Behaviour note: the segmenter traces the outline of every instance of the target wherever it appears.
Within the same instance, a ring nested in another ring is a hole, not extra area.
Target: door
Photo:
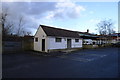
[[[71,47],[71,39],[67,39],[67,48],[70,49]]]
[[[45,51],[45,39],[42,39],[42,51]]]

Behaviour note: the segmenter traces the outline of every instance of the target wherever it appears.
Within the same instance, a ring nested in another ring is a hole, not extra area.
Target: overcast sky
[[[114,28],[117,32],[118,28],[118,3],[116,2],[73,2],[68,0],[67,2],[6,2],[2,3],[2,7],[4,8],[7,7],[9,8],[10,15],[11,13],[11,18],[9,19],[15,20],[17,16],[22,15],[23,15],[26,21],[26,23],[25,28],[32,31],[33,35],[34,35],[36,31],[40,24],[42,24],[55,27],[72,30],[84,32],[85,32],[88,28],[91,33],[97,33],[96,28],[96,24],[102,20],[108,19],[112,19],[114,23],[115,28]]]

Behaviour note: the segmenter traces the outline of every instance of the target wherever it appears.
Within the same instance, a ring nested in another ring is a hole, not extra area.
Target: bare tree
[[[0,21],[2,25],[3,30],[2,28],[2,30],[3,36],[12,34],[13,33],[17,35],[18,36],[23,36],[27,34],[30,34],[30,31],[25,30],[25,26],[26,22],[24,16],[22,15],[17,15],[15,19],[11,19],[13,15],[12,16],[12,12],[10,15],[9,10],[9,8],[3,8],[2,12],[0,12],[0,17],[1,15]]]
[[[20,16],[18,19],[18,24],[17,22],[18,25],[16,31],[17,31],[16,34],[17,35],[19,36],[23,34],[24,36],[25,30],[24,29],[25,21],[23,16]]]
[[[24,36],[30,36],[32,34],[31,31],[23,31],[22,34]]]
[[[12,22],[7,22],[5,25],[3,34],[4,33],[6,35],[7,35],[11,34],[14,27],[14,24]]]
[[[12,32],[13,31],[11,31],[14,25],[13,22],[10,21],[6,18],[11,15],[8,13],[8,8],[4,8],[0,14],[1,18],[0,19],[1,24],[2,22],[2,27],[3,29],[2,30],[3,36],[8,35]]]
[[[108,35],[114,33],[115,33],[115,32],[113,28],[114,28],[114,25],[111,19],[107,20],[100,21],[97,25],[97,29],[100,35]]]
[[[31,36],[31,32],[27,32],[28,37],[30,34]]]

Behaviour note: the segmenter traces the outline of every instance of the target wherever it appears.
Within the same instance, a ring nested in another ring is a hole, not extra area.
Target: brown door
[[[42,39],[42,51],[45,51],[45,39]]]
[[[67,48],[70,49],[71,47],[71,39],[67,39]]]

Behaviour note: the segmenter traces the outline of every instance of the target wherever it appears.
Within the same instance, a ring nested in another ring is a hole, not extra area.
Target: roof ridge
[[[75,31],[69,30],[58,28],[53,27],[44,25],[40,25],[43,30],[44,30],[47,35],[48,36],[52,36],[65,37],[73,37],[76,38],[74,37],[79,38],[81,37],[77,34],[79,32]]]
[[[67,31],[71,32],[80,33],[91,35],[96,35],[94,34],[93,34],[85,32],[75,31],[66,29],[53,27],[54,26],[50,27],[52,26],[40,25],[42,27],[48,27],[54,29]]]
[[[42,27],[47,27],[56,29],[69,31],[74,32],[78,32],[80,31],[75,31],[66,29],[53,27],[54,26],[50,27],[52,26],[40,25]]]

